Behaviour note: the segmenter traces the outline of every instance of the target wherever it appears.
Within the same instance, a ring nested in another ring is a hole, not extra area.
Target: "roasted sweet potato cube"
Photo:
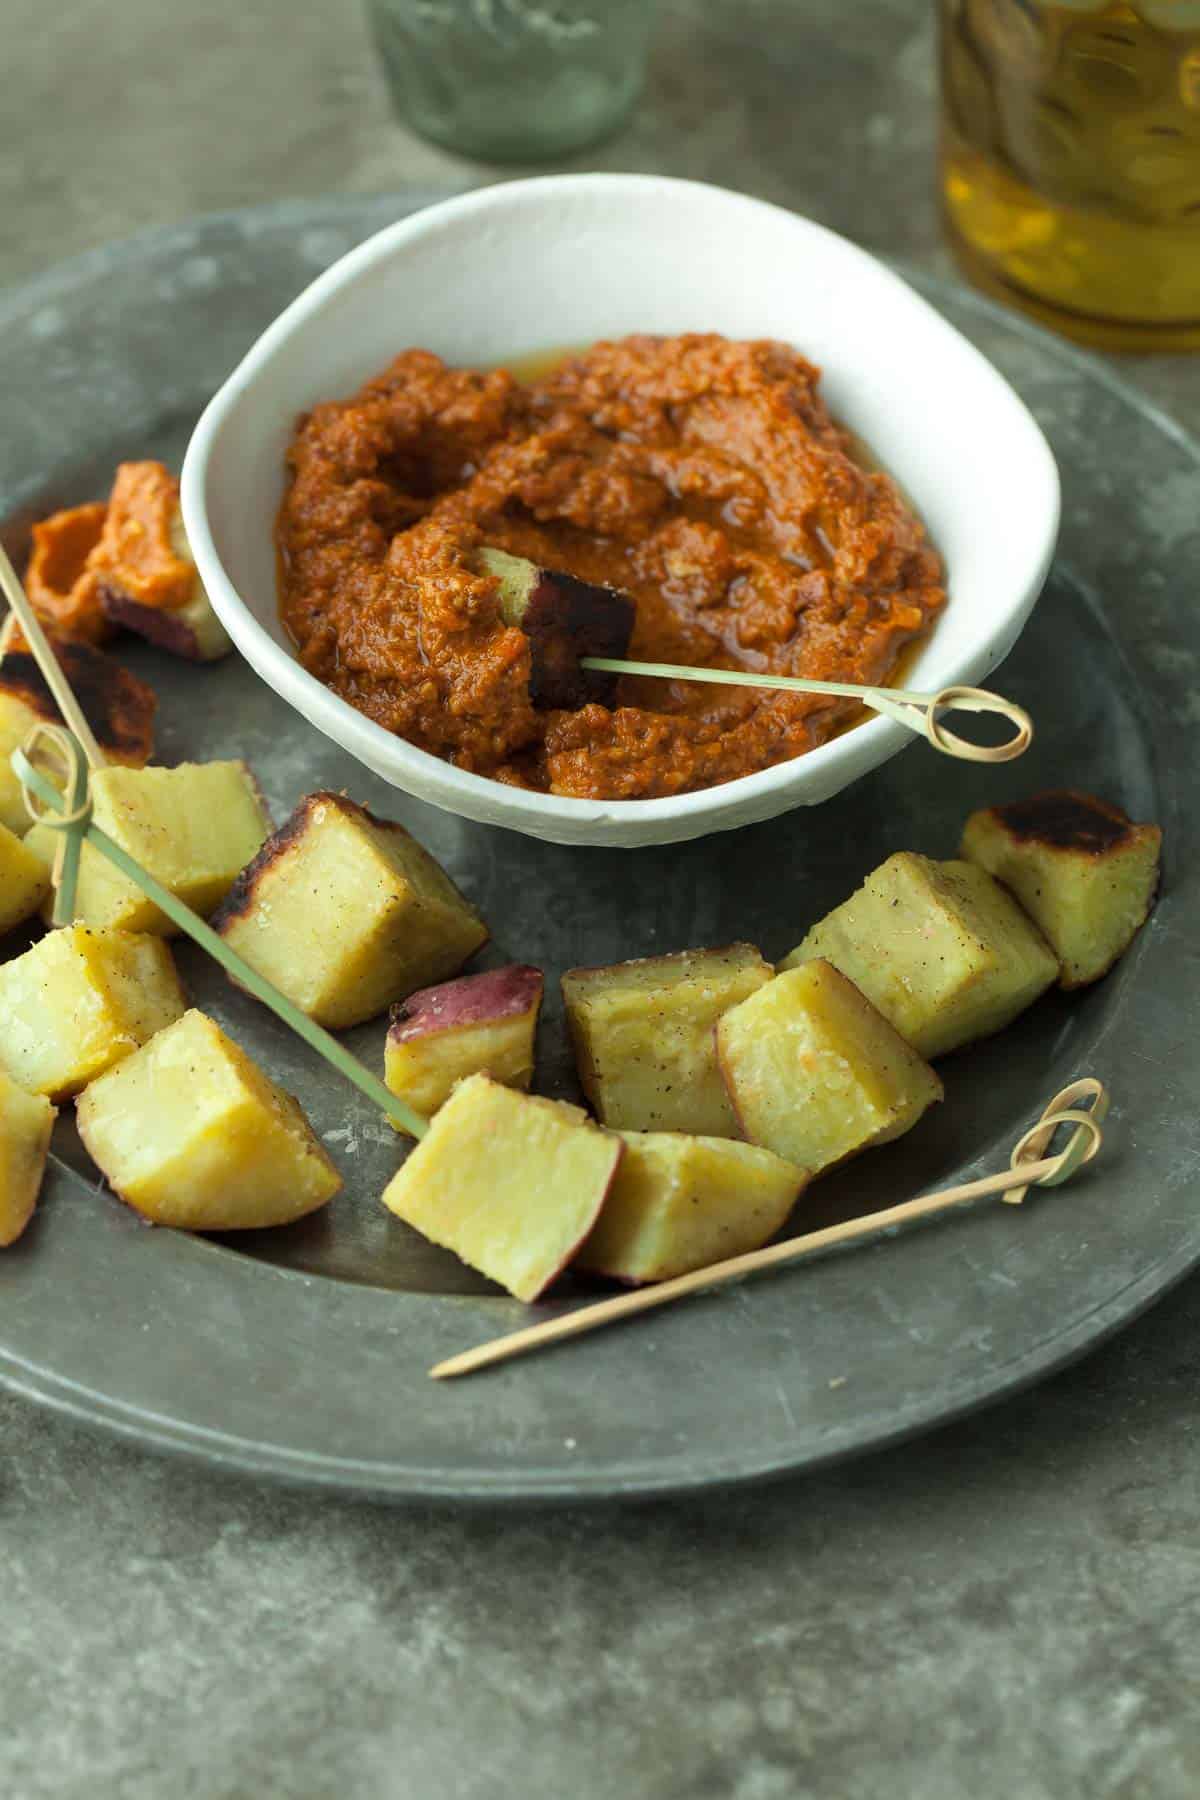
[[[94,931],[80,925],[50,932],[25,953],[0,967],[0,1065],[20,1086],[58,1101],[76,1093],[184,1013],[186,1002],[169,949],[160,939],[118,931]]]
[[[882,864],[853,896],[814,927],[780,967],[786,970],[818,957],[830,962],[857,985],[921,1056],[932,1058],[1001,1029],[1034,1001],[1058,976],[1058,962],[1042,935],[1002,887],[976,865],[961,861],[937,862],[913,853],[900,851]]]
[[[552,570],[494,548],[484,548],[478,555],[480,569],[497,580],[501,613],[506,623],[522,630],[530,640],[530,696],[535,707],[576,710],[589,703],[614,705],[618,675],[579,667],[581,657],[625,658],[636,618],[636,606],[629,596],[606,586],[588,583],[561,571]]]
[[[156,697],[152,689],[112,657],[86,644],[55,639],[52,646],[107,762],[136,767],[146,764],[153,752]],[[31,652],[13,649],[0,661],[0,822],[21,835],[28,829],[29,821],[9,758],[39,721],[62,722],[57,706]]]
[[[1071,989],[1099,980],[1126,950],[1148,916],[1157,890],[1162,832],[1154,824],[1135,824],[1120,808],[1081,792],[1065,790],[1041,793],[1025,801],[972,813],[965,827],[961,854],[999,880],[1015,897],[1049,941],[1061,964],[1060,985]]]
[[[121,464],[110,496],[103,532],[87,564],[107,619],[136,632],[165,650],[191,660],[212,660],[230,653],[232,644],[212,609],[188,545],[179,506],[179,481],[158,461]]]
[[[719,949],[689,951],[566,972],[561,984],[581,1085],[602,1123],[616,1128],[645,1131],[666,1130],[713,1136],[737,1137],[737,1125],[715,1062],[712,1029],[721,1015],[771,979],[772,970],[752,944],[735,944]]]
[[[102,501],[62,510],[33,526],[31,552],[24,580],[28,598],[45,629],[59,637],[99,644],[112,634],[113,626],[104,613],[96,581],[89,569],[89,560],[103,532],[107,506]]]
[[[479,1073],[459,1083],[383,1195],[383,1205],[434,1242],[443,1246],[526,1302],[536,1299],[567,1264],[595,1223],[623,1153],[622,1139],[597,1127],[577,1107],[520,1093]]]
[[[34,1212],[42,1183],[56,1114],[53,1105],[43,1096],[30,1093],[0,1071],[0,1247],[8,1247],[21,1236]]]
[[[340,793],[320,792],[307,796],[243,872],[212,924],[227,943],[312,1018],[334,1030],[367,1020],[413,990],[452,975],[488,940],[487,927],[431,855],[399,824],[382,820]]]
[[[420,1113],[431,1117],[446,1100],[457,1082],[480,1071],[509,1086],[527,1090],[533,1075],[536,1033],[544,986],[542,972],[531,966],[509,965],[417,991],[393,1009],[385,1050],[385,1079],[388,1087]]]
[[[200,1231],[254,1229],[288,1223],[323,1206],[342,1186],[340,1175],[313,1132],[299,1104],[268,1078],[245,1052],[206,1015],[193,1009],[89,1088],[78,1104],[78,1127],[85,1146],[115,1192],[139,1213],[159,1224]]]
[[[8,931],[35,913],[49,892],[50,875],[42,860],[26,849],[20,838],[0,823],[0,934]]]
[[[873,1145],[885,1143],[909,1130],[943,1091],[939,1078],[851,981],[830,964],[817,959],[780,975],[722,1018],[716,1030],[718,1061],[744,1136],[815,1175]]]
[[[92,773],[93,822],[176,897],[203,916],[213,911],[268,834],[270,821],[256,783],[244,762],[232,761],[137,769],[112,767]],[[120,872],[94,845],[83,845],[74,916],[85,924],[170,936],[179,930],[131,878]],[[54,848],[52,827],[38,826],[25,841],[48,864]]]
[[[575,1258],[576,1266],[632,1283],[660,1281],[760,1247],[779,1230],[808,1180],[807,1172],[760,1146],[724,1139],[673,1133],[621,1132],[626,1151],[597,1222]]]

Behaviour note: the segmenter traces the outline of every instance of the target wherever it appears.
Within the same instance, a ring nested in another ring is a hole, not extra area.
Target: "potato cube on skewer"
[[[933,1058],[1001,1029],[1036,1000],[1058,977],[1058,961],[1037,928],[1000,885],[976,865],[961,861],[938,862],[912,852],[899,852],[883,863],[854,895],[815,926],[781,965],[782,972],[819,957],[833,964],[857,986],[922,1057]]]
[[[620,1137],[597,1128],[576,1106],[519,1093],[479,1073],[460,1083],[385,1191],[382,1202],[390,1211],[526,1302],[536,1299],[570,1260],[595,1223],[624,1151]]]
[[[24,1088],[59,1101],[73,1094],[134,1051],[184,1012],[187,1003],[168,947],[158,938],[117,931],[96,931],[77,925],[49,933],[28,951],[0,967],[0,1066]]]
[[[736,1115],[747,1139],[816,1174],[873,1145],[885,1143],[909,1130],[943,1091],[939,1078],[853,984],[828,962],[816,960],[782,974],[724,1016],[716,1030],[718,1060]]]
[[[228,944],[313,1019],[332,1030],[368,1019],[411,991],[451,976],[488,940],[488,928],[438,864],[401,825],[381,820],[342,794],[320,792],[307,796],[241,874],[212,924]]]
[[[530,966],[510,965],[417,991],[393,1009],[385,1050],[385,1079],[387,1086],[419,1112],[431,1116],[443,1104],[458,1081],[480,1071],[509,1086],[527,1090],[533,1075],[536,1031],[544,987],[542,972]]]
[[[135,631],[164,650],[191,660],[209,661],[228,654],[233,646],[210,604],[185,536],[179,502],[179,481],[162,464],[151,460],[119,465],[102,533],[87,566],[108,621]]]
[[[580,1081],[600,1120],[610,1127],[633,1130],[670,1130],[710,1136],[737,1137],[737,1124],[716,1065],[712,1029],[722,1014],[769,981],[773,972],[754,945],[735,944],[719,949],[689,951],[566,972],[561,983]]]
[[[673,1133],[621,1132],[626,1151],[595,1226],[574,1260],[577,1266],[632,1283],[660,1281],[760,1247],[782,1226],[808,1179],[807,1172],[766,1149],[732,1140]]]
[[[19,1238],[32,1216],[41,1189],[56,1110],[44,1096],[31,1094],[0,1071],[0,1247],[8,1247]]]
[[[107,762],[142,767],[153,753],[156,698],[153,690],[116,660],[87,644],[56,641],[53,648]],[[43,721],[61,723],[58,707],[31,653],[12,648],[0,662],[0,822],[22,836],[31,823],[23,803],[19,781],[9,762],[12,751],[23,743],[35,725]]]
[[[139,1213],[159,1224],[194,1230],[254,1229],[288,1223],[324,1205],[342,1187],[341,1178],[294,1098],[284,1092],[207,1016],[193,1008],[88,1089],[78,1104],[78,1127],[85,1146],[116,1193]]]
[[[92,821],[177,898],[203,916],[213,911],[267,836],[271,823],[250,770],[241,760],[137,769],[114,767],[94,771],[91,777]],[[96,927],[173,935],[179,930],[132,879],[119,870],[92,844],[82,848],[75,919]],[[52,827],[36,826],[25,841],[49,867],[55,851]]]
[[[42,860],[29,851],[18,836],[0,823],[0,934],[8,931],[35,913],[50,890],[50,874]]]
[[[1125,951],[1149,915],[1157,886],[1162,833],[1154,824],[1135,824],[1120,808],[1080,792],[1064,790],[1042,793],[1026,801],[974,812],[966,822],[961,854],[996,877],[1013,895],[1042,931],[1062,963],[1060,986],[1074,988],[1099,980]]]
[[[580,667],[581,657],[623,658],[627,655],[637,611],[631,597],[614,589],[590,583],[491,547],[478,552],[479,568],[497,580],[501,613],[506,623],[523,630],[530,643],[530,698],[536,707],[575,710],[591,702],[612,707],[615,701],[617,674]]]

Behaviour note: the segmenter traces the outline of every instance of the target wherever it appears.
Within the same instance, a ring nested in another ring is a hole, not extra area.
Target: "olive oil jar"
[[[1200,0],[940,0],[942,92],[941,192],[947,225],[955,251],[973,279],[1072,337],[1116,349],[1200,349]]]

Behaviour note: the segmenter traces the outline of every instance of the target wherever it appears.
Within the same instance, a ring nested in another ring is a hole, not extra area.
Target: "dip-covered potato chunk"
[[[106,618],[113,625],[129,628],[168,652],[193,660],[214,660],[232,651],[232,644],[211,607],[185,536],[179,501],[179,482],[161,463],[150,460],[119,465],[101,533],[86,566]]]
[[[20,1086],[58,1101],[81,1091],[88,1083],[128,1056],[183,1013],[187,1004],[169,949],[160,939],[116,930],[96,931],[77,925],[50,932],[28,951],[0,967],[0,1065]]]
[[[637,610],[628,596],[606,586],[581,581],[575,577],[486,546],[477,555],[481,569],[497,581],[502,617],[525,634],[530,644],[530,695],[535,707],[576,709],[592,702],[609,706],[616,702],[617,674],[581,668],[583,657],[626,658]]]
[[[103,532],[107,510],[106,502],[93,502],[57,512],[32,526],[32,545],[24,582],[28,598],[44,628],[58,637],[97,645],[112,635],[113,627],[104,610],[95,578],[88,564]]]
[[[769,981],[773,971],[753,945],[735,944],[719,949],[687,951],[597,967],[572,969],[562,977],[562,990],[580,1081],[601,1122],[612,1127],[640,1131],[665,1130],[720,1137],[737,1137],[738,1127],[715,1062],[713,1028],[723,1014]]]
[[[366,1020],[415,989],[452,976],[488,940],[488,928],[432,856],[401,825],[378,818],[342,794],[323,791],[307,796],[243,871],[214,920],[214,928],[248,963],[318,1023],[335,1030]]]
[[[0,1247],[8,1247],[21,1236],[34,1212],[44,1176],[50,1140],[56,1115],[55,1109],[45,1097],[28,1092],[0,1070]]]
[[[77,1106],[78,1126],[84,1145],[116,1193],[134,1209],[157,1224],[199,1231],[255,1229],[289,1223],[325,1205],[341,1188],[341,1177],[313,1132],[299,1104],[264,1074],[246,1053],[207,1016],[193,1008],[87,1090]]]
[[[817,959],[782,974],[723,1017],[716,1029],[718,1062],[739,1123],[747,1139],[816,1174],[872,1146],[888,1142],[908,1131],[943,1093],[941,1081],[853,983],[830,964]]]
[[[136,769],[112,767],[95,771],[91,775],[92,821],[174,896],[202,916],[212,912],[270,831],[270,821],[252,773],[241,760]],[[83,844],[75,908],[76,920],[96,927],[175,935],[179,929],[130,877],[126,876],[92,845]],[[30,832],[25,843],[48,864],[54,853],[54,828],[39,825]]]
[[[53,639],[54,652],[107,762],[141,768],[154,752],[155,691],[110,656],[84,643]],[[18,780],[10,764],[11,754],[40,722],[60,723],[59,709],[31,652],[14,647],[0,661],[0,822],[22,835],[29,827]]]
[[[827,960],[849,977],[921,1056],[932,1059],[1006,1026],[1058,978],[1058,961],[1039,931],[1008,893],[982,869],[966,861],[938,862],[908,851],[889,857],[851,898],[818,923],[780,966],[788,970],[816,958]]]
[[[807,1181],[807,1172],[762,1147],[725,1139],[673,1133],[620,1132],[626,1150],[598,1220],[575,1258],[576,1266],[632,1283],[660,1281],[760,1247],[782,1226]]]
[[[0,823],[0,934],[7,932],[37,911],[50,890],[50,873],[42,860],[27,849],[18,836]]]
[[[533,1076],[536,1033],[544,986],[542,971],[531,966],[510,965],[417,991],[393,1008],[385,1050],[385,1081],[390,1090],[422,1114],[432,1116],[446,1100],[457,1082],[481,1071],[508,1086],[527,1090]]]
[[[382,1201],[390,1211],[526,1302],[536,1299],[570,1260],[595,1223],[622,1156],[622,1139],[595,1126],[578,1107],[518,1092],[477,1073],[459,1084],[386,1190]]]
[[[965,823],[961,855],[989,872],[1011,891],[1047,939],[1061,962],[1060,986],[1071,989],[1099,980],[1123,954],[1149,915],[1158,883],[1162,832],[1154,824],[1136,824],[1119,808],[1087,794],[1066,790],[1041,793],[1025,801],[974,812]]]

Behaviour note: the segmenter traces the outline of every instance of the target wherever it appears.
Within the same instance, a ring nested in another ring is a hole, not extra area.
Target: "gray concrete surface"
[[[1200,1789],[1200,1439],[1194,1427],[1200,1364],[1200,1283],[1192,1281],[1102,1352],[1035,1392],[916,1444],[777,1489],[608,1513],[508,1515],[395,1512],[272,1491],[147,1458],[0,1396],[0,1790],[8,1800],[318,1800],[341,1795],[404,1800],[781,1800],[810,1795],[826,1800],[1190,1800]],[[0,282],[157,220],[284,195],[474,181],[493,174],[418,144],[392,121],[356,8],[346,0],[251,0],[237,7],[136,0],[0,0],[6,81],[0,120]],[[648,99],[628,132],[586,162],[709,176],[809,211],[877,248],[940,260],[930,181],[933,78],[928,10],[921,0],[677,0],[665,7]],[[1160,358],[1131,374],[1194,427],[1200,420],[1200,363]]]

